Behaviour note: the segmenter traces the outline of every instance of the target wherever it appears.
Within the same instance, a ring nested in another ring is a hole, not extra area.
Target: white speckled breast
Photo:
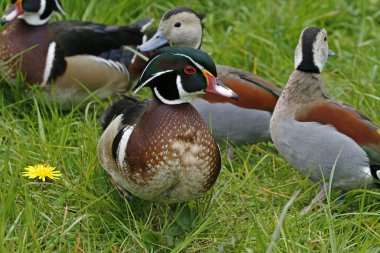
[[[187,201],[204,193],[214,184],[220,171],[221,163],[220,151],[210,132],[198,113],[190,104],[166,105],[155,102],[145,113],[140,122],[136,126],[129,139],[124,160],[125,167],[121,169],[120,174],[126,179],[124,187],[136,196],[147,200],[171,203]]]

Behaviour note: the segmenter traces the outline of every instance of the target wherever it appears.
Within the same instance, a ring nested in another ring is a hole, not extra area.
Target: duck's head
[[[137,48],[142,52],[154,50],[168,44],[171,44],[175,46],[196,48],[199,49],[201,45],[203,32],[203,27],[202,20],[205,15],[199,14],[192,9],[187,7],[177,7],[165,13],[161,21],[158,29],[154,36],[149,40],[144,43]]]
[[[210,93],[234,99],[237,99],[237,95],[217,79],[216,67],[214,62],[208,54],[200,50],[196,49],[181,47],[167,47],[159,50],[157,55],[149,61],[144,71],[136,88],[135,93],[143,87],[147,86],[151,88],[156,98],[163,103],[172,105],[190,102],[192,99],[201,94]]]
[[[316,27],[306,27],[302,32],[297,46],[295,52],[295,59],[294,57],[295,64],[295,68],[300,71],[316,73],[321,73],[329,55],[335,55],[328,47],[327,37],[327,33],[325,29]]]
[[[53,14],[55,12],[59,12],[64,14],[64,11],[60,2],[60,0],[11,0],[11,5],[1,19],[0,24],[4,24],[12,21],[16,19],[16,18],[23,19],[27,24],[36,26],[46,24]]]

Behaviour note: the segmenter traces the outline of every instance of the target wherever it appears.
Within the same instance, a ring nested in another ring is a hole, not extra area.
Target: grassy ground
[[[336,200],[340,193],[333,191],[331,199],[323,202],[323,206],[303,217],[297,214],[318,191],[318,187],[296,173],[284,160],[270,143],[235,148],[236,158],[230,163],[223,146],[223,166],[221,174],[213,190],[204,197],[176,207],[136,200],[131,202],[125,201],[113,190],[96,157],[96,144],[101,132],[97,119],[107,104],[98,102],[90,104],[84,112],[76,109],[68,113],[62,113],[53,105],[46,105],[29,93],[20,80],[18,87],[11,87],[0,79],[0,252],[180,252],[265,252],[269,244],[283,208],[297,188],[302,191],[287,213],[273,252],[380,252],[380,192],[375,190],[357,190],[347,193],[344,200]],[[378,94],[380,79],[378,67],[380,50],[380,0],[347,1],[343,0],[331,1],[308,0],[270,1],[266,0],[248,1],[215,0],[205,1],[157,1],[153,4],[145,0],[85,1],[65,0],[63,3],[68,15],[59,19],[80,19],[115,24],[129,23],[147,16],[156,18],[155,27],[163,12],[176,5],[187,5],[207,14],[203,49],[210,53],[217,62],[254,72],[283,87],[293,68],[293,53],[301,31],[307,25],[325,26],[329,34],[329,44],[337,56],[329,61],[323,75],[328,90],[332,96],[351,104],[368,115],[380,125],[379,108],[380,98]],[[63,175],[61,180],[45,183],[31,181],[21,176],[24,167],[41,162],[57,167]],[[4,11],[7,1],[1,1],[0,9]]]

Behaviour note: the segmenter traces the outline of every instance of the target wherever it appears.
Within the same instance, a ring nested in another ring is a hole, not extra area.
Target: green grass
[[[336,200],[340,193],[333,190],[331,199],[323,202],[323,206],[305,216],[298,216],[299,212],[317,192],[319,187],[312,184],[293,170],[270,143],[239,147],[234,147],[237,156],[232,162],[226,158],[226,148],[222,146],[223,168],[213,190],[201,198],[173,208],[163,204],[152,203],[136,199],[130,202],[123,200],[111,186],[96,157],[96,147],[101,131],[98,120],[107,104],[99,102],[91,103],[85,111],[76,109],[63,113],[54,105],[47,104],[21,82],[14,88],[0,78],[0,252],[180,252],[265,252],[270,243],[282,210],[294,192],[300,189],[301,193],[285,215],[278,240],[274,245],[272,252],[380,252],[380,192],[376,190],[357,190],[346,193],[344,200]],[[380,124],[379,107],[380,17],[380,0],[347,1],[343,0],[331,1],[304,0],[274,1],[268,0],[246,1],[217,0],[203,1],[147,1],[127,0],[103,1],[91,0],[85,1],[66,0],[62,2],[68,15],[57,19],[80,19],[113,24],[126,24],[148,16],[154,17],[156,27],[162,14],[176,5],[188,5],[200,12],[207,13],[203,49],[211,54],[216,62],[252,71],[283,87],[293,69],[293,53],[302,29],[310,24],[327,28],[329,44],[337,56],[329,60],[323,74],[327,89],[331,95],[350,104],[368,114],[376,123]],[[24,166],[46,162],[60,170],[63,175],[61,180],[45,183],[31,181],[21,176]],[[2,0],[0,9],[5,11],[6,3]]]

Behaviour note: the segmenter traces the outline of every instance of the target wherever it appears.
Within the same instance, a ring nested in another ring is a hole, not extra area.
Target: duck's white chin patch
[[[165,104],[171,105],[175,105],[185,103],[188,101],[184,101],[181,99],[169,100],[163,97],[158,90],[155,86],[153,90],[155,94],[160,101]]]
[[[41,19],[39,14],[33,13],[24,12],[23,14],[19,16],[19,18],[24,20],[27,24],[31,25],[36,26],[42,25],[47,23],[53,14],[53,13],[46,18],[45,19]]]
[[[176,80],[177,92],[178,90],[179,97],[178,99],[170,100],[161,95],[157,88],[158,87],[154,87],[154,92],[158,99],[162,102],[166,104],[173,105],[185,103],[190,103],[196,96],[200,94],[204,94],[206,92],[201,91],[195,92],[186,92],[183,86],[180,75],[177,75]]]
[[[181,76],[179,75],[177,75],[176,80],[176,84],[180,99],[181,100],[188,103],[192,101],[197,95],[203,94],[206,93],[202,91],[192,92],[190,93],[185,91],[185,90],[182,83]]]

